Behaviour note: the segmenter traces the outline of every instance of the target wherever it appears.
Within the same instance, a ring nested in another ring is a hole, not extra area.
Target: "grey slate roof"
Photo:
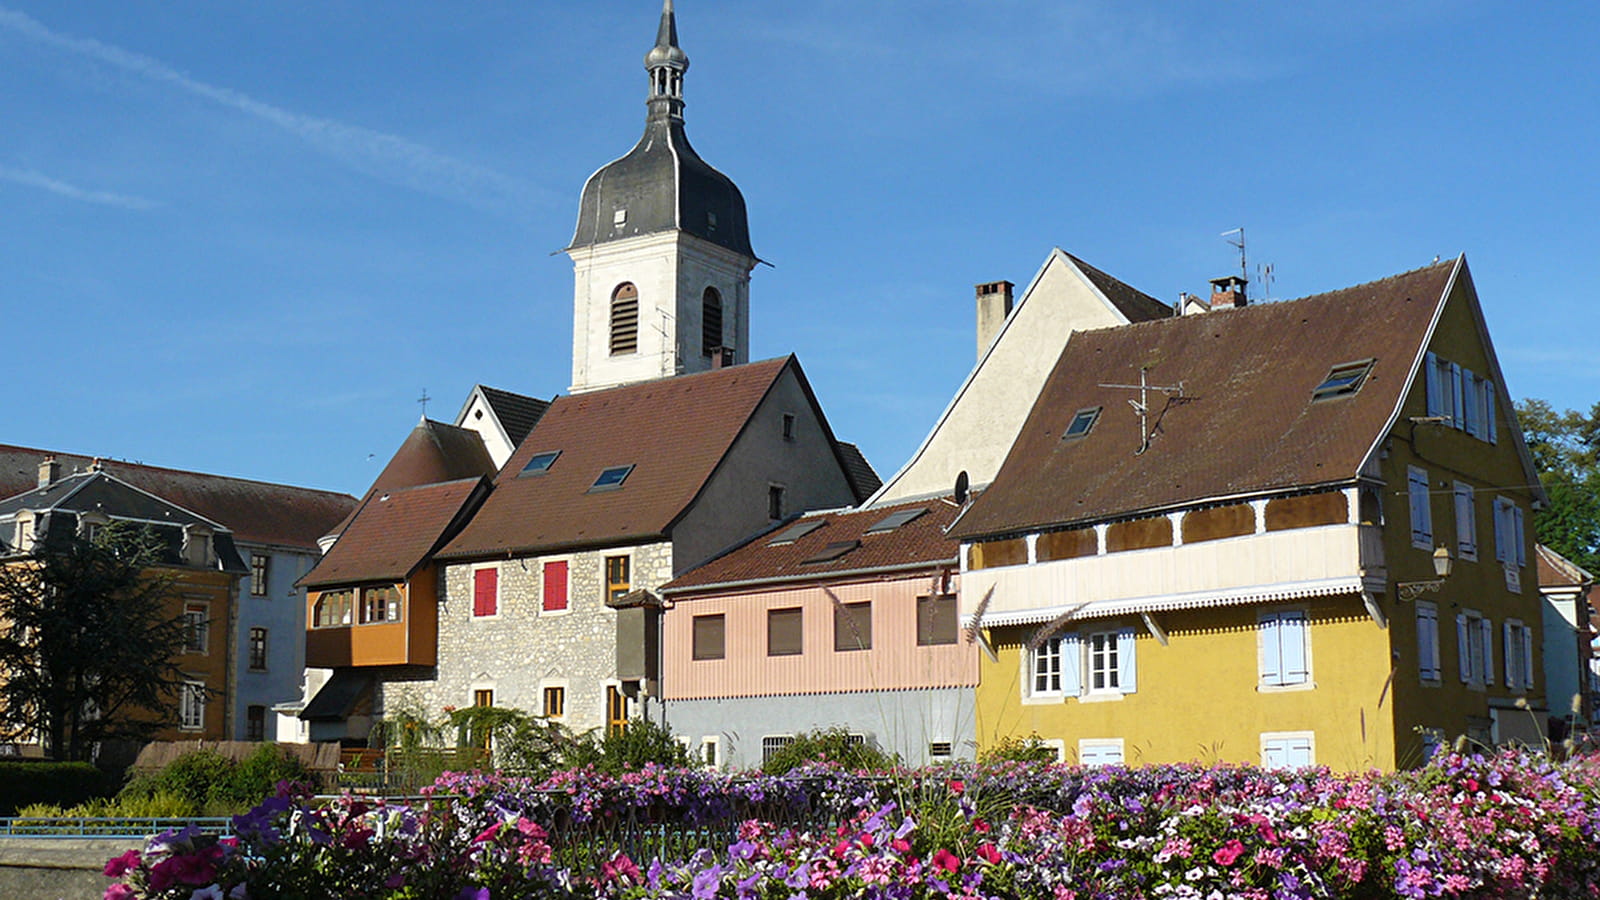
[[[551,404],[540,399],[494,388],[479,384],[478,388],[506,432],[507,437],[513,446],[520,444]]]
[[[1169,317],[1173,315],[1172,307],[1110,275],[1072,254],[1063,252],[1130,322],[1139,322]]]
[[[858,446],[850,442],[838,441],[837,446],[848,478],[859,503],[872,495],[883,485],[881,479],[860,450]]]

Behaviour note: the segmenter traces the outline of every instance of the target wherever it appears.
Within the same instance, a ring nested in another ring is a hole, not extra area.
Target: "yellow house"
[[[1239,279],[1219,280],[1210,311],[1073,335],[1001,469],[951,529],[962,541],[961,613],[984,652],[975,706],[980,750],[1005,739],[1038,735],[1082,763],[1208,761],[1389,769],[1418,764],[1441,743],[1462,734],[1480,743],[1541,740],[1547,717],[1529,512],[1542,499],[1463,258],[1359,286],[1289,302],[1247,306]]]

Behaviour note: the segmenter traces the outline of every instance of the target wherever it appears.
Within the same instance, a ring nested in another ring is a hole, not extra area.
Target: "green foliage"
[[[1539,541],[1588,571],[1600,573],[1600,402],[1586,414],[1571,410],[1558,413],[1544,400],[1530,399],[1519,402],[1515,408],[1530,452],[1550,499],[1550,507],[1536,514],[1534,526]]]
[[[1050,746],[1035,732],[1025,737],[1009,735],[979,752],[977,761],[981,765],[992,765],[1004,762],[1040,763],[1048,764],[1057,762],[1059,758],[1057,749]]]
[[[305,766],[274,743],[260,745],[248,758],[237,763],[213,750],[203,749],[184,754],[160,771],[136,777],[117,795],[116,804],[122,809],[147,808],[164,810],[159,813],[115,813],[123,815],[164,815],[233,814],[247,809],[274,793],[278,781],[301,781],[309,777]]]
[[[64,759],[85,760],[96,743],[121,739],[142,739],[174,720],[183,677],[174,660],[186,641],[181,615],[170,601],[172,584],[149,568],[163,560],[164,547],[150,529],[113,523],[102,528],[94,539],[50,535],[26,557],[0,566],[0,669],[8,674],[0,684],[0,740],[40,734],[51,754]]]
[[[886,770],[898,765],[898,758],[862,741],[853,741],[848,731],[838,726],[816,730],[797,735],[792,742],[775,752],[763,765],[762,770],[769,774],[782,774],[796,768],[816,763],[833,763],[850,770]]]
[[[687,766],[691,762],[688,752],[663,725],[637,718],[629,721],[624,729],[612,731],[597,739],[592,731],[575,741],[564,755],[563,766],[574,768],[592,766],[600,772],[613,775],[641,769],[650,764],[662,766]]]
[[[109,793],[114,786],[110,777],[92,765],[81,762],[62,763],[58,762],[0,761],[0,816],[16,815],[19,808],[36,804],[75,805]]]

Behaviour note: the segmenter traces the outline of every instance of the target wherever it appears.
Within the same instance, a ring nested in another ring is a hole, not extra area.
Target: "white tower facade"
[[[566,251],[574,263],[574,323],[572,393],[748,362],[750,273],[758,261],[751,248],[744,199],[733,182],[701,159],[690,146],[683,129],[683,78],[690,62],[678,45],[672,0],[665,0],[657,41],[644,60],[651,79],[645,132],[632,152],[595,172],[585,184],[575,236]]]

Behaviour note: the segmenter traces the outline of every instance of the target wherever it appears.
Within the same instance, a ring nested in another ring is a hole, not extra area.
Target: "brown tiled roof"
[[[494,492],[468,526],[439,553],[440,558],[480,557],[659,539],[691,504],[780,374],[795,361],[789,357],[557,398],[500,472]],[[589,492],[597,477],[607,467],[634,465],[621,489]],[[521,472],[535,454],[555,451],[561,454],[544,474],[522,477]]]
[[[103,470],[145,491],[227,527],[239,542],[276,545],[316,550],[317,540],[358,505],[356,499],[346,494],[158,467],[116,460],[102,460]],[[63,476],[89,469],[93,457],[0,444],[0,497],[9,497],[36,488],[39,464],[48,456],[56,456]]]
[[[480,501],[490,482],[485,478],[479,477],[376,493],[367,499],[333,546],[313,570],[301,579],[300,583],[312,587],[367,582],[399,582],[411,574],[445,540],[449,538]]]
[[[862,502],[875,493],[882,485],[881,479],[860,450],[854,443],[839,441],[837,445],[847,477],[858,502]]]
[[[1297,300],[1153,321],[1075,334],[1068,342],[994,482],[972,504],[953,531],[963,538],[1010,533],[1054,525],[1094,521],[1242,493],[1318,485],[1351,480],[1397,407],[1456,263],[1451,261],[1350,288]],[[1167,404],[1160,392],[1151,392],[1151,420],[1156,432],[1147,451],[1136,455],[1141,440],[1138,419],[1127,403],[1138,393],[1101,384],[1138,384],[1140,368],[1147,366],[1150,385],[1184,385],[1183,400]],[[1312,403],[1312,391],[1336,364],[1375,358],[1366,383],[1354,394]],[[1082,439],[1061,439],[1076,411],[1095,407],[1103,410],[1091,431]]]
[[[1536,544],[1536,553],[1538,580],[1540,587],[1578,587],[1593,583],[1594,579],[1593,575],[1545,545]]]
[[[1095,267],[1075,255],[1063,252],[1131,323],[1169,317],[1173,314],[1171,307]]]
[[[478,477],[493,478],[497,471],[481,437],[476,431],[424,418],[414,428],[393,455],[363,497],[363,501],[386,491]],[[354,507],[344,519],[325,534],[342,534],[357,511]]]
[[[752,582],[790,582],[820,579],[843,573],[905,566],[955,564],[959,542],[943,533],[958,511],[954,504],[940,498],[861,510],[812,513],[775,528],[720,557],[687,572],[662,587],[663,594],[681,594]],[[877,523],[898,512],[925,509],[925,513],[891,531],[874,534],[865,533]],[[861,545],[836,558],[821,562],[803,562],[823,552],[829,545],[858,541]],[[771,545],[791,527],[819,521],[824,523],[790,543]]]

